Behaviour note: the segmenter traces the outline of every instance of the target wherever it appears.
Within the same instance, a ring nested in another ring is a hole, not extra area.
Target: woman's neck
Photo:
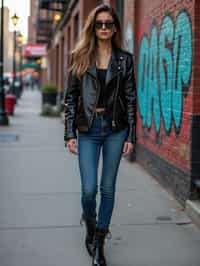
[[[98,40],[97,50],[97,54],[100,56],[109,56],[111,53],[112,47],[110,39],[109,41],[104,41]]]

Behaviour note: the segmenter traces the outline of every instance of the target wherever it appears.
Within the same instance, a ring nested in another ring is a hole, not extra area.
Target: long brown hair
[[[69,71],[73,70],[73,71],[79,79],[86,71],[92,63],[93,63],[96,56],[96,43],[97,43],[95,31],[95,22],[97,15],[101,12],[107,12],[112,16],[117,31],[113,34],[111,42],[113,46],[114,45],[117,47],[122,48],[122,34],[120,22],[118,17],[114,9],[109,5],[105,4],[100,4],[102,5],[99,5],[90,12],[88,16],[81,34],[80,39],[76,45],[74,50],[72,51],[73,57],[73,62],[70,68],[69,67]]]

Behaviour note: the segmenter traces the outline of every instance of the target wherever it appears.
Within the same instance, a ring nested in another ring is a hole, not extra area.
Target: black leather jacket
[[[135,143],[136,137],[136,86],[134,72],[133,55],[126,51],[113,46],[112,48],[112,52],[107,71],[106,78],[107,104],[106,110],[107,112],[107,116],[112,119],[112,128],[115,132],[128,126],[129,130],[127,140],[129,142]],[[76,130],[86,133],[91,126],[94,117],[94,113],[99,95],[100,91],[100,85],[97,76],[96,66],[94,62],[79,80],[72,71],[69,73],[68,84],[65,94],[64,103],[65,121],[64,119],[65,128],[64,141],[68,140],[72,138],[77,138],[77,134]]]

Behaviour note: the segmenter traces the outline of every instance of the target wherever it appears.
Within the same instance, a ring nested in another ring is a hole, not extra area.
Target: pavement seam
[[[80,225],[68,225],[58,226],[49,225],[45,226],[34,226],[16,227],[0,227],[0,231],[13,230],[30,230],[50,229],[56,229],[73,228],[81,228]],[[158,222],[152,223],[142,223],[124,224],[112,224],[111,227],[119,227],[136,226],[146,226],[151,225],[149,226],[156,225],[164,225],[168,224],[173,225],[185,225],[192,224],[191,220],[190,222],[166,222],[156,223]]]

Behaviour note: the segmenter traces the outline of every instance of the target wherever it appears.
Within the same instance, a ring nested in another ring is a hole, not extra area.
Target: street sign
[[[26,57],[35,57],[46,56],[47,52],[47,49],[45,44],[27,44],[26,46],[25,44],[24,55]]]

